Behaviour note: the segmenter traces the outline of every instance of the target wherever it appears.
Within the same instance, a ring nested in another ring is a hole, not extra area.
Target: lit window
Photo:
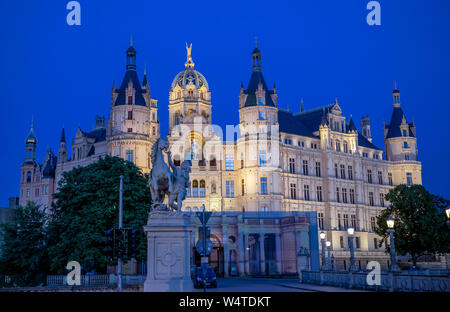
[[[234,159],[233,155],[226,155],[225,158],[225,166],[227,171],[231,171],[234,170]]]
[[[266,166],[266,151],[260,151],[259,156],[259,165],[262,166]]]
[[[132,150],[126,150],[126,160],[132,162],[134,162],[134,151]]]
[[[260,184],[261,194],[267,194],[267,177],[261,177],[260,180]]]
[[[412,173],[408,173],[410,172],[406,173],[407,186],[408,184],[409,186],[413,184],[412,177]]]
[[[231,198],[234,197],[234,181],[226,181],[226,196],[227,198]]]

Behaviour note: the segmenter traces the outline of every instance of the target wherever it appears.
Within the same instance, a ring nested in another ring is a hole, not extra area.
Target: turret
[[[32,118],[30,130],[27,137],[25,141],[25,162],[35,162],[35,155],[37,144],[37,139],[34,132],[34,121]]]
[[[63,126],[62,130],[59,148],[58,153],[57,162],[59,163],[63,163],[67,161],[67,149],[66,145],[65,130]]]
[[[372,142],[371,132],[370,125],[370,120],[369,116],[364,116],[366,117],[362,117],[360,126],[362,134],[369,142]]]

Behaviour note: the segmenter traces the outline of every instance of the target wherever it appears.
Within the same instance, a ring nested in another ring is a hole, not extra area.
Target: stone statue
[[[151,154],[152,168],[149,175],[148,185],[150,189],[153,203],[152,210],[164,210],[166,211],[172,209],[179,211],[181,211],[182,202],[186,195],[186,189],[190,184],[189,176],[190,168],[190,164],[188,161],[184,161],[180,168],[174,165],[171,158],[171,154],[169,150],[169,145],[167,139],[163,138],[159,138],[153,145]],[[170,169],[164,160],[163,151],[167,153]],[[167,193],[169,200],[169,205],[164,204],[164,200]],[[177,205],[174,204],[176,199]]]

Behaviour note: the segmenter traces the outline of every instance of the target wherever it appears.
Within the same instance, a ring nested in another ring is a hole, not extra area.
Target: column
[[[228,277],[229,275],[229,261],[230,263],[229,255],[228,240],[227,233],[227,229],[226,225],[223,225],[222,228],[222,237],[224,256],[224,273],[225,277]]]
[[[281,264],[281,238],[280,240],[281,234],[279,233],[275,233],[275,237],[276,259],[276,272],[277,274],[281,274],[282,273]]]
[[[247,275],[250,274],[249,261],[249,256],[248,239],[248,233],[245,233],[244,238],[244,260],[245,272]]]
[[[241,232],[239,232],[238,237],[238,249],[239,247],[238,258],[239,258],[238,262],[239,268],[238,266],[240,276],[244,276],[245,274],[244,266],[245,256],[244,236],[245,235]]]
[[[260,233],[259,235],[259,239],[260,257],[260,272],[261,274],[265,274],[266,273],[265,258],[265,244],[264,233]]]
[[[296,231],[295,234],[295,240],[296,252],[295,250],[296,256],[296,267],[298,268],[300,263],[298,263],[299,261],[299,257],[296,255],[299,253],[301,245],[301,233],[300,231]]]

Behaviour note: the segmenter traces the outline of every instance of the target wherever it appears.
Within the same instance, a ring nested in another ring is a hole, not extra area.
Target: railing
[[[117,285],[118,278],[114,273],[109,275],[82,275],[80,280],[81,286],[112,286]],[[146,276],[142,275],[122,275],[122,281],[123,285],[139,285],[144,284]],[[64,275],[48,275],[47,278],[47,286],[63,286],[67,285],[67,277]]]
[[[437,275],[429,272],[422,272],[418,274],[415,272],[380,272],[380,285],[369,285],[367,277],[370,272],[325,271],[301,271],[301,282],[308,284],[326,285],[330,286],[368,290],[384,291],[407,292],[450,292],[450,278],[449,273]],[[445,271],[440,272],[445,273]]]

